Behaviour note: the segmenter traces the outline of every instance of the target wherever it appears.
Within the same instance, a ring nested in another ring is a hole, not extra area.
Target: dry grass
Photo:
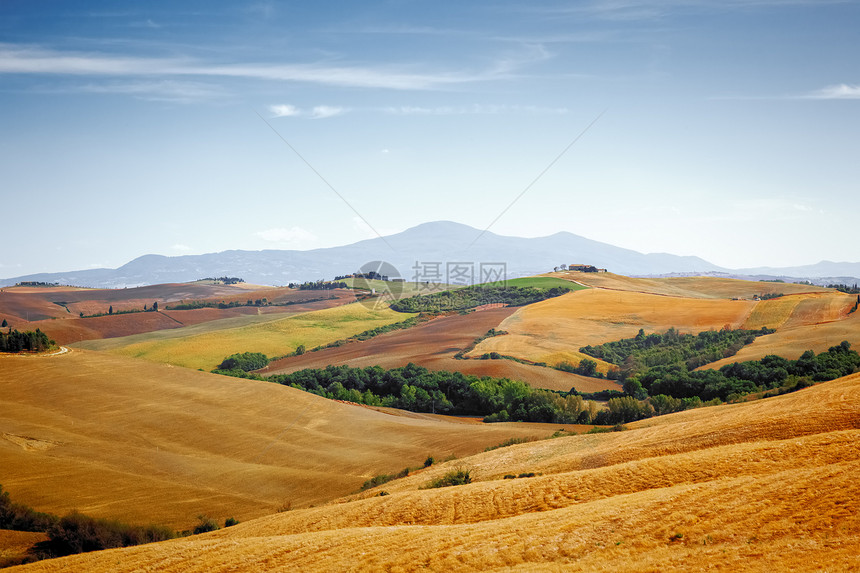
[[[153,339],[112,348],[111,352],[118,355],[143,359],[197,369],[212,370],[227,356],[241,352],[259,352],[271,356],[284,355],[294,351],[299,345],[305,345],[308,349],[351,336],[372,328],[404,320],[414,315],[398,313],[387,308],[372,309],[358,303],[324,310],[305,313],[278,320],[270,320],[257,324],[184,336],[165,338],[156,335]]]
[[[550,274],[597,288],[695,298],[737,298],[751,300],[755,295],[770,294],[794,294],[812,292],[825,292],[829,290],[821,287],[788,283],[775,283],[711,277],[638,278],[608,273],[559,272]]]
[[[856,478],[860,465],[860,376],[855,375],[788,395],[758,402],[695,410],[636,423],[627,432],[570,437],[503,448],[455,462],[470,468],[475,484],[437,490],[418,490],[422,484],[452,468],[452,462],[382,487],[392,494],[269,516],[203,536],[40,563],[29,567],[36,572],[67,568],[106,571],[160,570],[165,571],[291,570],[316,571],[373,569],[399,571],[418,569],[472,571],[683,571],[712,569],[730,571],[852,571],[860,567],[860,494]],[[543,474],[533,478],[501,480],[500,475],[524,470]]]
[[[687,298],[628,291],[617,291],[594,288],[564,295],[524,307],[500,324],[499,328],[510,333],[506,336],[489,338],[477,346],[468,356],[477,356],[492,351],[540,362],[555,364],[567,360],[575,364],[585,356],[577,352],[581,346],[598,344],[634,336],[641,328],[647,332],[664,331],[673,326],[683,332],[697,333],[704,330],[719,329],[727,325],[733,328],[740,327],[757,303],[750,301],[734,301],[726,299]],[[608,369],[608,365],[602,364],[602,370]]]
[[[76,349],[69,355],[31,360],[0,357],[0,475],[13,500],[59,515],[74,509],[96,516],[189,528],[201,512],[221,520],[232,515],[241,521],[273,512],[289,500],[294,508],[320,503],[358,489],[364,481],[380,473],[395,473],[407,466],[420,465],[429,454],[437,459],[474,453],[513,437],[546,437],[558,428],[554,425],[481,424],[445,417],[400,416],[333,401],[271,383],[236,379]]]
[[[802,298],[792,310],[782,327],[774,334],[757,338],[754,343],[741,349],[735,356],[706,366],[710,368],[716,368],[729,363],[750,360],[758,360],[768,355],[773,354],[792,359],[798,358],[803,352],[810,350],[819,353],[846,340],[853,344],[855,349],[860,349],[860,313],[847,314],[856,298],[838,293],[816,297]]]

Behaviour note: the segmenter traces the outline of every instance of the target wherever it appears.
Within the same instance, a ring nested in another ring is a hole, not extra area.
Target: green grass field
[[[502,282],[485,283],[481,286],[499,286],[522,287],[530,287],[546,289],[557,287],[568,288],[572,290],[581,290],[587,288],[574,282],[554,277],[548,277],[537,276],[533,277],[525,277],[512,279]]]
[[[243,352],[261,352],[271,357],[284,355],[294,351],[301,344],[308,349],[352,336],[366,330],[404,320],[410,316],[395,312],[387,308],[375,309],[359,304],[350,304],[334,308],[304,313],[286,318],[258,323],[217,329],[210,324],[208,329],[201,329],[183,336],[177,336],[179,329],[165,333],[155,333],[127,337],[125,345],[118,340],[99,348],[118,355],[138,358],[190,368],[212,370],[228,355]]]

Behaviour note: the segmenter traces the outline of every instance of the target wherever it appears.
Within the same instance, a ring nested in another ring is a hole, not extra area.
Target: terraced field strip
[[[349,337],[369,329],[405,320],[413,315],[394,311],[387,308],[373,309],[360,304],[351,304],[329,309],[305,313],[277,320],[269,320],[247,326],[224,329],[186,336],[145,341],[112,348],[114,354],[198,369],[210,370],[216,367],[226,356],[241,352],[260,352],[270,356],[284,355],[294,351],[301,344],[308,349]]]
[[[757,303],[750,301],[735,301],[724,299],[689,298],[594,288],[571,293],[524,307],[501,323],[499,327],[509,335],[485,339],[468,355],[472,358],[491,351],[534,361],[555,364],[565,360],[577,364],[584,356],[577,351],[581,346],[594,345],[635,336],[640,328],[650,332],[663,332],[673,327],[684,333],[692,333],[729,326],[737,329],[746,319]],[[610,366],[602,362],[599,367],[605,372]]]

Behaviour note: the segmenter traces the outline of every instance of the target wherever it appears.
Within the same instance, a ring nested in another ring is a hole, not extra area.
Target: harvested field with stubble
[[[60,344],[120,337],[172,329],[223,319],[264,314],[279,314],[286,315],[329,308],[355,301],[354,291],[342,289],[322,291],[301,291],[284,287],[263,287],[251,285],[216,285],[197,283],[180,283],[124,289],[83,289],[67,287],[7,287],[0,292],[0,320],[6,319],[9,325],[20,330],[34,330],[38,328]],[[204,308],[189,310],[168,310],[168,305],[191,301],[226,302],[244,302],[266,299],[273,306],[246,306],[222,309]],[[152,307],[153,302],[158,302],[161,312],[121,312]],[[103,316],[88,316],[93,314],[106,313],[112,307],[114,314]]]
[[[790,394],[750,403],[699,409],[637,422],[624,432],[566,437],[503,448],[433,467],[419,474],[323,506],[273,515],[202,536],[39,563],[22,570],[51,571],[71,568],[92,571],[224,571],[246,569],[322,571],[358,569],[464,571],[686,571],[712,569],[730,571],[853,571],[860,568],[860,445],[860,375],[854,375]],[[456,466],[471,470],[473,484],[430,490],[420,488]],[[501,479],[523,472],[535,472],[535,478]],[[391,495],[376,497],[381,488]]]
[[[0,467],[3,486],[15,502],[60,515],[75,509],[87,514],[142,524],[156,523],[184,530],[194,526],[198,515],[205,514],[222,522],[229,516],[244,521],[290,507],[294,509],[324,502],[357,490],[365,481],[378,474],[394,474],[406,467],[420,466],[429,455],[438,459],[475,453],[513,438],[545,438],[558,429],[560,425],[520,424],[476,424],[474,420],[387,412],[328,400],[297,390],[265,382],[232,378],[76,349],[67,355],[34,359],[0,356]]]
[[[606,273],[559,272],[549,274],[596,288],[634,292],[639,292],[691,298],[735,298],[752,300],[755,295],[772,294],[793,294],[813,292],[827,292],[829,289],[812,285],[743,280],[726,278],[706,277],[639,278]]]
[[[300,345],[305,345],[308,349],[340,340],[373,328],[405,320],[414,315],[395,312],[387,308],[373,309],[360,304],[349,304],[317,311],[296,314],[291,316],[235,326],[231,323],[192,326],[185,332],[175,330],[167,334],[157,333],[132,337],[126,340],[116,340],[92,343],[91,348],[108,351],[117,355],[176,365],[193,369],[213,370],[226,357],[235,353],[248,352],[260,352],[269,356],[281,356],[291,353]]]
[[[578,352],[578,348],[635,336],[640,328],[647,332],[664,331],[672,327],[684,332],[697,332],[725,327],[739,328],[755,306],[756,302],[705,298],[689,298],[628,291],[619,291],[591,288],[539,302],[522,308],[502,322],[499,327],[510,334],[485,340],[467,355],[473,357],[493,351],[538,362],[557,364],[563,361],[577,363],[586,356]],[[600,363],[600,370],[608,370],[608,364]]]
[[[458,360],[453,357],[460,350],[466,348],[477,338],[484,335],[519,309],[511,307],[486,310],[437,318],[409,329],[390,332],[362,342],[353,342],[342,346],[285,358],[274,362],[259,372],[265,375],[294,372],[306,368],[323,368],[328,365],[347,365],[354,367],[381,366],[385,368],[397,368],[412,363],[434,370],[458,371],[468,374],[522,380],[534,387],[568,392],[573,387],[582,392],[594,392],[606,389],[620,390],[620,386],[614,382],[581,376],[548,368],[528,365],[504,359],[490,360]]]
[[[819,353],[848,340],[856,349],[860,348],[860,312],[848,313],[856,300],[856,296],[835,292],[818,295],[803,297],[794,302],[790,296],[759,303],[768,305],[781,301],[784,306],[778,307],[778,312],[785,317],[784,323],[774,334],[757,338],[753,344],[744,347],[735,356],[704,366],[708,368],[718,368],[726,364],[751,360],[759,360],[768,355],[772,354],[795,360],[804,352],[810,350]]]

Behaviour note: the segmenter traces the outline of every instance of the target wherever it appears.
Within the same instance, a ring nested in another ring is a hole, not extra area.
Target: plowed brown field
[[[568,391],[573,387],[582,392],[593,392],[605,389],[621,390],[619,385],[611,381],[584,377],[548,368],[528,365],[508,360],[456,360],[454,355],[514,313],[517,308],[495,308],[466,314],[437,318],[413,328],[387,333],[369,340],[287,358],[271,363],[262,374],[290,373],[305,368],[323,368],[328,365],[348,365],[354,367],[381,366],[385,368],[402,367],[411,362],[433,370],[457,371],[478,376],[505,377],[525,381],[534,387]]]
[[[64,287],[35,288],[21,287],[4,288],[0,296],[0,320],[5,318],[9,325],[20,330],[40,329],[59,344],[119,337],[170,329],[230,318],[262,314],[292,314],[324,309],[355,301],[354,291],[348,290],[314,291],[300,291],[283,287],[273,288],[232,285],[209,285],[193,283],[158,285],[129,289],[76,289]],[[240,307],[226,309],[206,308],[187,310],[166,310],[167,305],[194,300],[207,300],[215,302],[252,301],[263,298],[274,304],[290,303],[288,306]],[[85,315],[106,313],[111,306],[115,313],[125,310],[142,310],[145,304],[148,308],[157,301],[161,312],[140,312],[89,317]],[[85,317],[80,319],[79,312],[84,312]],[[63,302],[63,307],[55,302]]]
[[[375,498],[373,490],[324,506],[265,517],[201,536],[38,563],[21,570],[137,571],[331,570],[542,571],[856,571],[860,565],[860,428],[860,374],[783,396],[751,403],[699,409],[642,421],[619,433],[569,437],[503,448],[439,466],[381,487],[391,495]],[[476,483],[435,490],[420,489],[431,479],[459,465],[470,469]],[[534,478],[500,479],[504,473],[538,472]]]

